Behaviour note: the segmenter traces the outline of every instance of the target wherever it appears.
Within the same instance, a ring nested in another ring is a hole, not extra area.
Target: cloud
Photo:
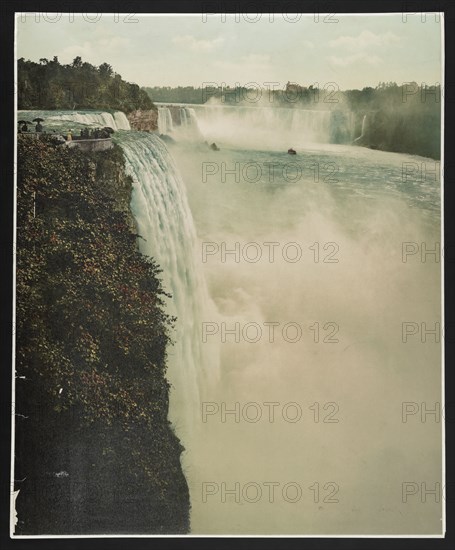
[[[271,65],[271,57],[269,54],[255,53],[249,53],[240,57],[227,59],[216,59],[212,64],[213,69],[222,81],[230,80],[230,84],[239,83],[243,84],[252,82],[253,77],[255,82],[262,81],[267,81],[271,79],[265,76],[270,73]],[[232,75],[230,79],[227,75]]]
[[[107,55],[112,57],[112,55],[121,53],[128,49],[131,42],[129,39],[118,36],[113,36],[105,38],[101,38],[93,42],[85,41],[81,43],[67,46],[59,53],[59,59],[64,62],[71,62],[75,57],[80,56],[82,60],[91,63],[97,63],[97,60]]]
[[[241,58],[243,62],[258,65],[262,65],[268,63],[270,60],[270,56],[266,54],[250,54],[246,56],[244,56]]]
[[[68,62],[78,56],[82,57],[83,61],[91,62],[95,50],[92,43],[86,41],[80,44],[72,45],[66,47],[61,51],[59,53],[59,58],[61,61],[68,60]]]
[[[231,83],[237,82],[242,84],[254,82],[258,84],[266,81],[273,80],[271,72],[272,66],[270,62],[272,58],[266,54],[259,54],[251,53],[236,59],[224,60],[220,59],[214,61],[213,66],[216,73],[220,75],[221,81],[231,80]],[[228,75],[233,75],[230,79]]]
[[[191,35],[178,35],[173,38],[172,41],[175,44],[181,45],[187,47],[193,51],[208,51],[212,50],[221,44],[225,39],[221,37],[216,38],[212,40],[199,40],[195,37]]]
[[[337,66],[344,67],[357,63],[372,65],[377,65],[383,63],[383,60],[379,57],[375,55],[371,55],[366,53],[359,53],[361,52],[344,57],[330,56],[326,59],[333,65]]]
[[[389,31],[382,34],[376,34],[368,30],[364,30],[357,36],[341,36],[338,38],[329,42],[329,46],[336,48],[344,48],[350,51],[364,50],[373,47],[383,47],[400,42],[402,38]]]
[[[103,38],[99,40],[99,45],[110,50],[120,51],[124,48],[128,47],[131,41],[127,38],[119,36],[112,36],[108,38]]]

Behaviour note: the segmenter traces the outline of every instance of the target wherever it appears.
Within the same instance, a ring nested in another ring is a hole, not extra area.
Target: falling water
[[[67,126],[73,127],[85,126],[110,127],[115,130],[130,130],[130,125],[125,113],[120,111],[110,112],[90,110],[72,111],[57,111],[59,110],[47,111],[38,110],[28,111],[18,111],[18,119],[23,118],[31,121],[35,118],[39,117],[44,119],[43,125],[45,131],[48,129],[57,129],[63,127],[62,121],[68,122]]]
[[[209,141],[228,142],[259,147],[263,146],[272,147],[279,143],[286,143],[290,146],[314,142],[325,143],[330,142],[331,130],[332,112],[327,110],[312,110],[285,108],[257,107],[235,107],[215,105],[205,105],[194,108],[200,128]]]
[[[189,107],[185,106],[180,108],[180,125],[177,132],[176,136],[179,140],[194,141],[203,141],[203,135],[200,130],[196,113],[194,108]]]
[[[207,291],[196,256],[197,242],[195,227],[187,199],[185,186],[165,145],[158,136],[146,133],[130,132],[113,136],[124,150],[127,172],[133,177],[134,185],[131,207],[142,239],[139,242],[140,251],[156,259],[163,271],[164,288],[173,295],[168,305],[169,314],[177,316],[176,331],[173,337],[175,345],[168,350],[170,361],[168,376],[174,389],[171,395],[171,418],[183,434],[191,431],[193,415],[198,413],[201,379],[216,373],[216,359],[210,359],[206,349],[203,355],[201,346],[200,323],[203,311],[206,315],[210,306]]]
[[[364,138],[366,130],[367,119],[367,115],[365,114],[362,119],[361,132],[360,136],[355,139],[354,142],[355,143],[359,142]]]
[[[180,115],[181,125],[183,126],[187,126],[189,122],[187,112],[187,108],[183,107],[181,107],[180,110]]]
[[[173,122],[170,110],[168,107],[158,107],[158,130],[160,134],[170,134],[173,130]]]

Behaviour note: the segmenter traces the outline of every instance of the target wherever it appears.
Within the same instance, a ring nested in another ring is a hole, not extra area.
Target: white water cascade
[[[172,294],[172,299],[168,301],[168,312],[177,317],[176,330],[172,336],[175,344],[168,348],[169,364],[168,377],[174,390],[171,394],[170,416],[180,435],[190,433],[194,425],[194,417],[199,413],[201,380],[217,376],[217,358],[211,355],[209,347],[201,347],[201,323],[210,313],[210,302],[200,267],[201,258],[197,258],[197,238],[192,215],[188,204],[185,186],[165,145],[159,137],[152,134],[129,132],[114,136],[121,146],[125,155],[127,172],[132,176],[134,184],[131,206],[138,228],[138,232],[143,238],[138,241],[141,252],[156,259],[163,272],[164,289]]]
[[[189,141],[203,141],[204,137],[200,130],[196,113],[194,107],[187,107],[185,106],[180,108],[180,125],[178,128],[178,138]]]
[[[131,130],[130,125],[125,113],[118,111],[113,112],[97,111],[43,111],[36,110],[32,111],[18,111],[18,117],[26,116],[35,118],[39,117],[44,119],[44,127],[59,125],[61,126],[62,121],[68,121],[70,126],[75,123],[89,126],[110,127],[115,130]]]
[[[203,137],[199,128],[197,116],[194,108],[185,106],[173,106],[173,110],[176,120],[173,119],[171,110],[168,106],[162,105],[158,105],[158,133],[167,135],[171,134],[174,139],[188,141],[195,140],[203,141]]]
[[[284,142],[290,146],[297,146],[303,143],[328,143],[330,139],[332,112],[327,110],[310,110],[293,108],[228,106],[220,105],[206,105],[202,106],[195,106],[194,110],[200,130],[207,140],[228,143],[245,146],[253,144],[257,147],[272,147],[279,143],[282,148]]]
[[[282,148],[284,144],[297,147],[308,144],[321,143],[348,143],[352,140],[354,117],[350,111],[335,111],[319,109],[309,109],[278,107],[248,106],[236,106],[213,104],[196,105],[174,104],[158,104],[158,129],[160,134],[168,134],[172,132],[172,137],[176,140],[217,142],[224,146],[240,146],[244,148]]]
[[[192,126],[198,126],[198,123],[196,113],[194,108],[192,107],[181,107],[180,110],[180,114],[181,126],[185,127]]]
[[[184,107],[181,107],[180,109],[180,113],[181,125],[183,126],[187,126],[189,123],[188,113],[188,109]]]
[[[158,109],[158,130],[160,134],[170,134],[173,130],[173,122],[170,110],[168,107],[163,107],[159,106]]]
[[[360,136],[355,139],[353,143],[357,143],[363,140],[364,137],[366,132],[367,122],[367,115],[365,114],[362,119],[361,132]]]
[[[115,130],[130,130],[130,125],[125,113],[118,111],[113,113],[103,112],[95,112],[73,111],[75,112],[57,116],[61,120],[66,120],[89,125],[97,125],[101,127],[111,127]]]

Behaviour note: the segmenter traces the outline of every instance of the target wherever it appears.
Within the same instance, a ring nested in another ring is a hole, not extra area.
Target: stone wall
[[[79,139],[70,141],[65,144],[69,147],[72,148],[76,147],[85,152],[92,151],[102,151],[110,149],[114,146],[111,138],[105,138],[103,139]]]

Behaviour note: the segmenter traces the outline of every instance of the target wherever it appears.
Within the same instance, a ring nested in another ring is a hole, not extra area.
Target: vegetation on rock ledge
[[[170,331],[174,320],[165,314],[163,307],[164,292],[159,277],[160,270],[153,260],[139,253],[128,207],[132,180],[125,175],[121,148],[89,154],[18,135],[17,223],[16,478],[20,492],[16,502],[18,517],[16,534],[131,533],[186,533],[189,528],[189,493],[180,463],[182,447],[167,418],[169,385],[166,379],[166,348],[170,343]]]

